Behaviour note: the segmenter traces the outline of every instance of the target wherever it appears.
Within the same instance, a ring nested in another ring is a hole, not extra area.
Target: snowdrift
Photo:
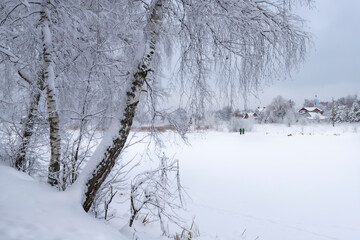
[[[39,183],[29,176],[25,174],[8,167],[0,165],[0,240],[83,240],[120,240],[128,239],[115,229],[85,213],[80,205],[69,192],[58,192],[43,183]]]

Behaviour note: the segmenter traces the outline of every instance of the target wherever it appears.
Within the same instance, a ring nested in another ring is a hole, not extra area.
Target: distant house
[[[304,107],[297,111],[300,113],[300,114],[310,120],[323,120],[327,118],[321,114],[323,114],[323,112],[320,108],[314,107]]]
[[[297,111],[301,114],[310,113],[318,113],[323,114],[323,112],[320,108],[314,107],[304,107],[299,110]]]
[[[246,113],[244,117],[244,119],[248,119],[251,118],[255,119],[259,117],[258,116],[256,113]]]

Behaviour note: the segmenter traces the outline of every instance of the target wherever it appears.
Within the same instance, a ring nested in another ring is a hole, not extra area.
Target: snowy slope
[[[72,196],[67,193],[57,191],[44,184],[37,182],[30,177],[11,168],[0,165],[0,240],[83,240],[116,240],[127,239],[115,229],[110,227],[88,215],[83,211],[80,204],[74,201]]]

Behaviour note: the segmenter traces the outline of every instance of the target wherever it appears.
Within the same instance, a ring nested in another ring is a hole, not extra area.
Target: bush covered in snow
[[[295,103],[291,100],[287,100],[285,99],[281,96],[276,96],[268,106],[266,109],[265,116],[265,122],[274,123],[284,123],[282,122],[290,123],[294,121],[295,117],[295,111],[294,107]]]

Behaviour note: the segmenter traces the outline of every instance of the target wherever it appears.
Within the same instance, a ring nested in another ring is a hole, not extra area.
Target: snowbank
[[[68,193],[58,192],[46,185],[33,180],[30,176],[19,172],[11,168],[0,165],[0,239],[3,240],[115,240],[128,239],[115,229],[106,225],[102,222],[85,213],[79,203],[73,200],[73,196]]]

